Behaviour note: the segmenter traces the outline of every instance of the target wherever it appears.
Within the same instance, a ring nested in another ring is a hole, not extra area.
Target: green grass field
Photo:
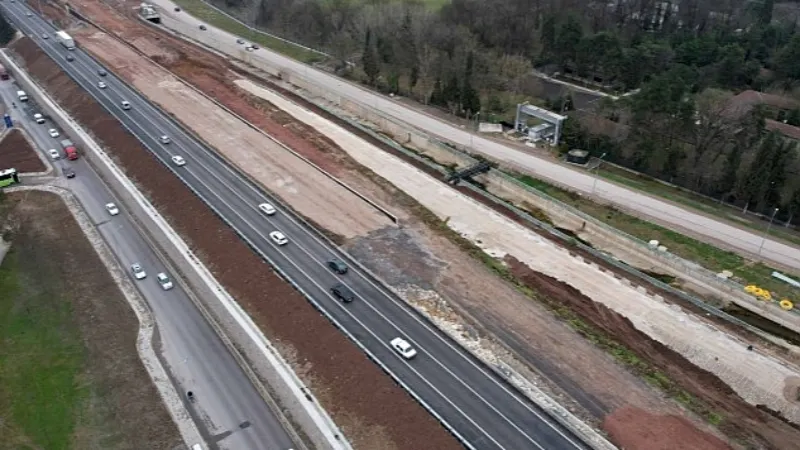
[[[0,266],[0,380],[0,416],[4,421],[0,448],[39,448],[51,450],[68,449],[75,426],[76,411],[88,396],[88,391],[81,384],[79,375],[83,367],[84,352],[79,331],[72,319],[69,301],[61,291],[58,273],[49,272],[47,268],[28,258],[21,248],[13,247]]]
[[[265,47],[302,62],[311,63],[322,61],[325,57],[315,52],[310,51],[300,46],[285,42],[262,33],[256,32],[239,22],[220,13],[201,0],[175,0],[187,13],[207,23]]]

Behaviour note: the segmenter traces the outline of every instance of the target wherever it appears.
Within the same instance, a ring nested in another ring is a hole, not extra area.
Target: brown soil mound
[[[20,130],[16,129],[11,129],[0,142],[0,169],[15,168],[19,173],[32,172],[42,172],[47,169],[31,145]]]
[[[697,367],[682,356],[636,329],[627,318],[594,301],[571,286],[541,273],[534,271],[512,257],[506,257],[506,261],[517,278],[540,294],[540,298],[554,308],[567,308],[583,322],[589,325],[601,335],[610,337],[656,368],[674,384],[672,395],[681,395],[680,389],[701,400],[705,406],[699,404],[695,406],[705,409],[704,413],[720,421],[719,429],[733,439],[754,444],[761,448],[774,448],[778,449],[793,448],[800,439],[800,430],[762,410],[745,402],[728,386],[713,374]],[[671,427],[651,426],[651,432],[660,439],[668,439]],[[636,436],[638,432],[631,427],[625,427]],[[616,435],[622,436],[623,430],[618,426]],[[621,444],[625,439],[621,439],[617,444]]]
[[[656,416],[637,408],[621,408],[609,415],[604,422],[603,426],[615,443],[626,450],[731,450],[730,446],[715,436],[700,431],[685,418],[674,416]]]
[[[281,279],[255,254],[198,198],[160,163],[131,135],[97,103],[67,76],[29,39],[22,38],[10,47],[22,60],[33,77],[51,93],[79,123],[83,124],[118,162],[189,244],[219,280],[244,307],[268,337],[290,353],[308,375],[305,379],[357,449],[458,449],[462,448],[442,426],[353,345],[297,292]],[[331,357],[330,348],[337,348],[336,357]]]

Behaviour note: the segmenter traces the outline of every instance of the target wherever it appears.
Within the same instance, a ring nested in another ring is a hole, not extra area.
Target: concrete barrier
[[[166,256],[195,294],[190,296],[215,329],[220,337],[268,402],[273,403],[273,408],[291,433],[298,425],[313,446],[320,449],[351,450],[350,445],[304,384],[242,309],[224,289],[153,206],[125,175],[123,171],[80,125],[47,96],[42,88],[34,81],[4,52],[0,52],[0,60],[27,92],[37,98],[41,107],[83,151],[84,157],[111,188],[149,238]],[[284,412],[291,416],[291,422],[285,417]],[[295,435],[295,442],[302,443],[299,437]]]

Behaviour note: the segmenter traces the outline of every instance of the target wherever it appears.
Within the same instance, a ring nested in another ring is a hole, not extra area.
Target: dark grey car
[[[340,260],[336,259],[332,259],[327,262],[327,264],[330,269],[338,274],[343,274],[347,273],[348,269],[346,264]]]
[[[75,173],[73,169],[69,167],[65,167],[62,169],[62,173],[68,178],[74,178],[76,174]]]
[[[351,302],[355,299],[355,295],[348,287],[340,283],[335,285],[331,288],[331,292],[335,297],[343,302],[347,303]]]

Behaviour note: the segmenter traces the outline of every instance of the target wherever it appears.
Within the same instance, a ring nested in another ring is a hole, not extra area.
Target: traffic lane
[[[274,439],[261,439],[257,440],[251,440],[249,445],[242,448],[258,448],[266,442],[273,440]],[[291,445],[291,441],[289,440],[287,435],[286,439],[281,442],[275,442],[274,445],[278,445],[285,446]],[[240,434],[236,434],[235,437],[230,437],[226,438],[226,447],[232,443],[231,440],[235,440]],[[245,396],[247,400],[254,398],[252,394],[258,397],[257,393],[254,392]],[[227,394],[223,392],[221,397],[228,399],[232,397],[229,392]],[[206,358],[200,358],[199,361],[206,361]],[[158,317],[163,317],[165,314],[159,314]],[[273,424],[277,424],[277,419],[275,419]],[[271,418],[271,413],[266,416]],[[255,427],[251,427],[250,429],[255,429]],[[172,328],[167,327],[168,330]],[[264,437],[271,437],[268,435]],[[192,341],[190,338],[188,341]]]
[[[426,376],[432,379],[441,378],[443,371],[450,374],[460,388],[472,391],[486,409],[495,409],[495,405],[503,405],[503,411],[494,410],[522,435],[527,433],[522,430],[534,429],[541,433],[553,433],[553,439],[560,442],[559,448],[583,447],[568,437],[568,433],[545,413],[525,399],[515,394],[514,389],[455,344],[413,311],[399,299],[370,280],[356,268],[350,268],[347,275],[337,276],[327,268],[326,261],[334,254],[315,236],[287,236],[295,242],[285,251],[290,252],[296,247],[304,254],[295,254],[295,260],[307,258],[316,262],[312,269],[319,280],[328,277],[331,285],[341,282],[349,286],[369,308],[362,317],[380,317],[386,323],[380,328],[375,324],[374,329],[385,329],[387,325],[398,336],[402,336],[415,345],[420,353],[426,353],[437,363]],[[277,214],[265,220],[284,224],[275,227],[283,230],[300,228],[291,217]],[[475,391],[472,386],[481,386],[480,392]],[[345,255],[335,255],[346,262]],[[528,432],[529,439],[536,441]]]
[[[239,205],[243,208],[248,209],[249,209],[253,208],[255,202],[251,202],[253,203]],[[150,124],[150,128],[153,129],[158,129],[159,127],[155,124],[153,124],[150,120],[149,118],[143,117],[141,118],[143,119],[151,122]],[[132,113],[130,114],[131,118],[137,113]],[[304,255],[294,255],[297,257],[301,257]],[[136,111],[140,111],[137,107]],[[177,140],[175,143],[177,144]],[[486,403],[485,400],[484,403]]]
[[[286,255],[292,252],[292,244],[277,248],[268,237],[268,231],[259,230],[263,216],[236,197],[222,197],[217,190],[207,186],[200,180],[195,188],[208,200],[218,197],[217,207],[219,214],[229,217],[238,217],[237,226],[239,233],[247,238],[251,244],[269,257],[312,296],[330,314],[377,358],[391,368],[395,374],[407,383],[430,404],[435,405],[439,413],[446,418],[448,423],[469,423],[474,431],[469,432],[479,440],[484,440],[487,433],[481,430],[472,417],[466,416],[452,401],[460,402],[459,397],[469,394],[457,391],[445,396],[428,382],[413,367],[403,360],[388,346],[388,342],[395,335],[381,335],[380,329],[386,329],[386,324],[380,321],[366,327],[352,312],[347,312],[347,306],[332,298],[326,283],[318,281],[320,277],[331,274],[320,270],[316,262],[305,259],[292,259]],[[492,422],[495,418],[487,416],[479,419]],[[515,448],[514,446],[508,447],[499,446],[491,448]],[[186,174],[192,174],[192,169],[187,169]]]
[[[152,251],[125,214],[121,212],[119,216],[109,217],[99,228],[104,236],[118,252],[128,276],[131,276],[130,265],[136,262],[140,263],[149,275],[143,280],[132,280],[151,306],[162,338],[162,351],[168,361],[167,365],[184,393],[190,389],[197,393],[197,401],[186,406],[201,411],[207,411],[212,421],[203,421],[210,429],[210,435],[235,430],[233,435],[226,437],[224,441],[226,447],[231,448],[278,448],[291,446],[291,442],[285,434],[269,432],[277,428],[282,429],[278,421],[268,410],[247,408],[254,398],[260,398],[255,390],[237,386],[234,380],[246,381],[244,374],[182,289],[178,279],[166,269]],[[94,195],[95,202],[110,198],[111,195],[96,177],[85,177],[82,184],[95,184],[86,190],[87,195]],[[176,285],[171,291],[164,291],[154,277],[157,272],[169,273]],[[247,419],[254,425],[239,432],[239,425]]]

